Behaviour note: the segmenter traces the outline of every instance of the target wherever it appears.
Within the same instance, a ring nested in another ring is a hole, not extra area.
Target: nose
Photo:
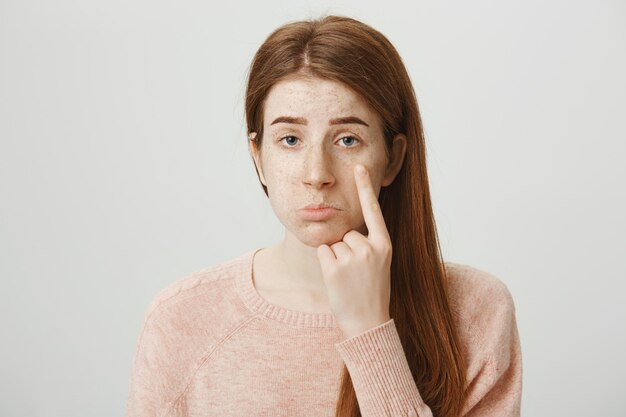
[[[318,189],[324,187],[329,187],[336,181],[332,171],[332,159],[324,148],[324,144],[320,144],[317,146],[311,146],[307,149],[303,163],[303,182],[306,186]]]

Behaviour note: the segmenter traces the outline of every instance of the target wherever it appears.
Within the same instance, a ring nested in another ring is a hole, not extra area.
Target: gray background
[[[1,311],[0,416],[115,416],[123,413],[132,361],[143,315],[154,294],[177,278],[281,239],[283,231],[260,187],[247,149],[243,113],[246,69],[256,49],[273,29],[288,21],[333,13],[354,16],[382,31],[397,47],[413,79],[425,126],[434,205],[445,258],[489,271],[506,283],[515,299],[524,363],[523,416],[626,416],[625,376],[625,191],[626,7],[623,1],[502,1],[330,2],[273,1],[213,4],[206,1],[1,1],[0,8],[0,245]]]

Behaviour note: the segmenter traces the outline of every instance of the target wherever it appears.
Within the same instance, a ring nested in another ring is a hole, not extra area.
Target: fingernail
[[[358,174],[362,176],[366,174],[365,169],[362,165],[356,165],[356,169],[357,173]]]

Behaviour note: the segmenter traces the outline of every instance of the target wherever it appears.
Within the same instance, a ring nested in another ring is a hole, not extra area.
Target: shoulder
[[[240,277],[248,254],[244,254],[212,265],[180,277],[167,285],[154,295],[145,313],[145,321],[152,316],[161,315],[167,312],[172,312],[181,308],[188,310],[193,308],[197,304],[203,304],[212,299],[213,301],[224,300],[226,294],[234,287],[234,281]]]
[[[141,330],[135,353],[128,405],[128,410],[133,410],[133,414],[153,414],[154,409],[165,407],[177,398],[184,389],[185,385],[214,347],[245,317],[233,299],[236,294],[234,287],[235,279],[244,272],[245,254],[236,258],[213,265],[183,276],[169,284],[155,295],[145,313]]]
[[[455,263],[445,263],[448,297],[460,340],[460,346],[466,359],[466,363],[468,390],[463,415],[471,410],[477,415],[489,408],[497,407],[499,415],[519,415],[522,378],[522,369],[521,346],[517,326],[514,301],[508,288],[503,281],[491,273],[468,265]]]
[[[190,345],[196,343],[203,345],[210,343],[219,343],[221,337],[243,320],[247,318],[246,311],[238,301],[237,287],[236,282],[245,272],[247,253],[182,276],[161,289],[152,299],[144,313],[142,328],[142,332],[153,338],[168,338],[167,345],[173,346],[185,343]],[[166,340],[161,340],[157,343],[165,345]]]
[[[447,291],[452,310],[464,320],[478,319],[481,315],[487,317],[498,311],[503,311],[511,314],[515,314],[515,305],[508,287],[502,280],[490,272],[465,264],[446,262],[445,266]]]
[[[512,296],[506,284],[500,279],[491,273],[465,264],[446,263],[446,273],[448,297],[463,351],[469,362],[471,368],[477,371],[485,365],[492,366],[507,366],[509,358],[509,349],[514,348],[518,341],[515,306]]]

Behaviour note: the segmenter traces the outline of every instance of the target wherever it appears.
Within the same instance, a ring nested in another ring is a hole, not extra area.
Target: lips
[[[334,206],[328,204],[322,203],[318,203],[316,204],[310,204],[304,207],[301,208],[304,209],[317,209],[330,208],[334,208]]]
[[[334,216],[339,210],[332,206],[326,203],[317,203],[313,204],[310,204],[298,210],[298,214],[303,220],[314,221],[322,221],[327,220]]]

